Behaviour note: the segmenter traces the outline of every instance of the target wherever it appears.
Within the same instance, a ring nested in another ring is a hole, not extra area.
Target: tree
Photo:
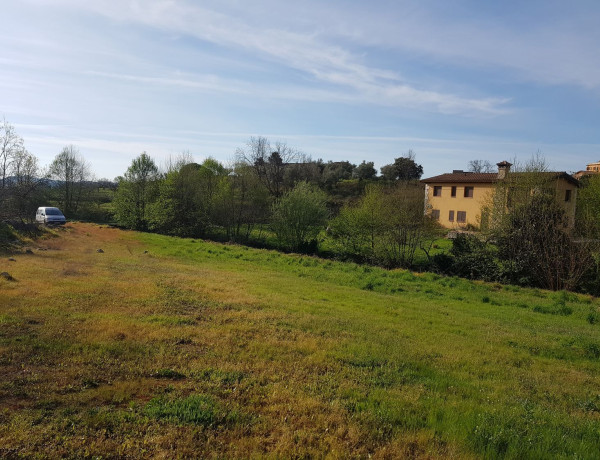
[[[121,225],[138,230],[143,230],[147,229],[149,216],[147,212],[148,204],[152,202],[156,197],[158,173],[158,169],[154,161],[144,152],[139,157],[135,158],[123,177],[118,179],[119,184],[115,198],[115,216],[117,220]]]
[[[385,211],[385,193],[382,187],[375,185],[368,185],[365,190],[364,194],[356,204],[344,206],[338,215],[330,224],[330,233],[339,244],[339,252],[348,253],[376,263],[375,251],[378,240],[385,230],[387,213]]]
[[[23,145],[23,140],[16,132],[13,126],[4,119],[0,125],[0,190],[5,190],[9,184],[7,182],[10,172],[11,165],[18,153],[24,150]]]
[[[582,178],[580,181],[582,185],[577,194],[576,227],[578,235],[587,238],[600,239],[600,175],[590,175]]]
[[[592,254],[588,245],[575,243],[571,237],[568,218],[556,195],[556,173],[549,172],[542,155],[538,154],[524,165],[515,164],[503,181],[498,181],[488,212],[492,217],[491,236],[496,242],[504,279],[512,283],[531,285],[548,289],[575,289],[588,268],[592,263]]]
[[[290,191],[285,194],[273,204],[272,209],[271,225],[279,240],[284,247],[294,250],[300,249],[314,243],[316,236],[324,228],[328,214],[326,204],[326,194],[317,187],[306,182],[300,182]]]
[[[203,236],[209,223],[205,210],[207,204],[202,193],[202,188],[200,170],[202,166],[196,163],[188,163],[181,166],[177,169],[172,168],[158,184],[157,198],[148,204],[148,227],[153,230],[182,237],[194,237]]]
[[[490,173],[494,172],[494,166],[487,160],[476,159],[469,161],[468,171],[476,173]]]
[[[214,202],[214,222],[224,228],[228,239],[232,241],[247,241],[254,226],[258,223],[265,223],[271,201],[268,193],[258,179],[251,167],[244,163],[238,163],[233,165],[228,175],[222,178],[219,183]]]
[[[40,199],[40,190],[41,182],[37,158],[26,150],[22,149],[15,154],[11,167],[11,171],[12,183],[10,187],[10,198],[8,208],[13,216],[18,218],[32,220],[37,206],[36,201]]]
[[[58,186],[60,191],[59,202],[65,214],[69,215],[77,212],[86,181],[91,180],[92,176],[89,166],[83,157],[74,145],[70,145],[63,148],[60,154],[57,155],[51,164],[49,170],[50,176],[59,182]]]
[[[38,163],[37,158],[25,149],[23,140],[16,132],[13,126],[4,119],[0,125],[0,218],[9,219],[19,218],[24,219],[32,219],[35,211],[35,205],[31,203],[37,196],[40,183]]]
[[[401,266],[410,267],[413,263],[416,250],[434,235],[435,225],[432,220],[424,215],[424,189],[419,183],[402,181],[391,187],[372,184],[366,188],[364,196],[355,204],[344,206],[337,218],[330,223],[330,232],[339,245],[341,251],[371,262],[390,267]]]
[[[406,181],[413,180],[419,180],[423,173],[423,167],[415,162],[415,153],[410,149],[409,152],[404,156],[395,159],[393,164],[386,165],[381,168],[381,172],[384,179],[389,181],[396,180]]]
[[[535,194],[532,198],[521,204],[514,205],[507,215],[502,225],[496,232],[497,237],[498,255],[505,268],[504,273],[508,281],[512,283],[532,285],[553,290],[565,289],[570,290],[575,289],[587,269],[592,263],[591,253],[585,246],[574,243],[567,230],[568,222],[564,211],[552,196],[547,194]]]
[[[283,142],[276,142],[272,148],[268,139],[264,137],[251,137],[247,145],[247,149],[238,149],[236,153],[237,161],[242,162],[252,166],[257,176],[273,197],[280,197],[284,190],[284,172],[286,165],[297,161],[303,155],[298,151],[288,146]]]
[[[352,179],[352,173],[357,166],[347,161],[331,162],[330,160],[324,167],[322,175],[322,182],[324,186],[330,189],[337,183],[343,180]]]
[[[353,177],[354,177],[360,180],[371,180],[376,178],[377,171],[374,167],[374,162],[370,162],[362,161],[362,163],[356,167],[353,173]]]

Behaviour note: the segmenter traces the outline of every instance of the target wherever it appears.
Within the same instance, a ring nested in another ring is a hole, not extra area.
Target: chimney
[[[501,180],[505,178],[508,172],[509,173],[510,172],[510,168],[512,164],[506,161],[503,161],[497,164],[498,168],[498,179]]]

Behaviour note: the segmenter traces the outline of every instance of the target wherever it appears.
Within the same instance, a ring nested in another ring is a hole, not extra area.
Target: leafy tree
[[[600,175],[593,175],[584,177],[580,181],[582,185],[577,194],[576,227],[578,235],[587,238],[600,239]]]
[[[202,166],[195,163],[180,165],[178,170],[172,168],[158,184],[157,199],[148,205],[148,225],[150,229],[169,234],[186,237],[203,236],[209,224],[209,219],[206,212],[207,203],[203,198],[200,170]]]
[[[287,164],[284,169],[284,189],[289,190],[293,188],[296,183],[304,181],[315,184],[320,184],[322,178],[324,166],[322,160],[314,161],[306,158],[305,161]]]
[[[293,250],[301,249],[314,242],[317,235],[325,225],[328,213],[326,205],[326,194],[314,185],[304,182],[300,182],[290,191],[285,194],[273,204],[272,209],[271,225],[282,245]]]
[[[552,196],[540,194],[522,204],[515,205],[508,213],[502,225],[496,232],[499,258],[504,266],[504,274],[510,283],[533,285],[551,290],[574,289],[592,262],[591,254],[584,246],[574,243],[567,230],[568,222],[564,211]]]
[[[356,166],[348,161],[334,162],[329,161],[324,167],[322,175],[322,183],[326,186],[324,187],[330,188],[338,182],[342,180],[352,179],[352,174]]]
[[[120,224],[132,229],[143,230],[148,229],[148,224],[149,216],[147,212],[148,205],[156,198],[158,173],[158,168],[152,159],[144,152],[139,157],[135,158],[123,177],[118,178],[118,187],[114,202],[115,212],[115,217]]]
[[[376,178],[377,172],[374,166],[374,162],[370,162],[362,161],[362,163],[356,167],[353,173],[353,177],[354,177],[360,180],[372,180]]]
[[[413,180],[419,180],[423,173],[423,167],[415,162],[415,153],[410,149],[406,156],[396,158],[392,164],[383,166],[381,172],[384,179],[389,181],[396,180],[406,181]]]
[[[265,222],[268,214],[271,198],[254,173],[251,167],[243,163],[239,163],[234,165],[229,174],[221,179],[215,198],[214,214],[214,222],[224,228],[228,239],[234,241],[247,241],[253,228],[256,224]]]
[[[57,155],[49,167],[49,172],[50,176],[58,181],[58,188],[60,192],[59,201],[60,205],[67,216],[77,212],[87,182],[92,179],[92,174],[89,166],[83,157],[74,145],[70,145],[63,148],[60,154]]]
[[[490,231],[498,247],[498,257],[501,263],[502,275],[506,281],[519,284],[532,285],[548,289],[575,289],[588,268],[592,263],[592,251],[590,245],[577,243],[572,238],[567,215],[557,199],[555,182],[556,174],[548,171],[544,159],[538,154],[524,165],[516,165],[503,181],[498,181],[492,202],[488,207],[492,220]]]
[[[336,218],[330,224],[330,232],[339,244],[339,250],[375,262],[375,252],[380,236],[385,232],[387,214],[385,210],[385,192],[380,186],[370,185],[365,189],[365,193],[356,204],[344,206]]]
[[[420,184],[405,182],[399,182],[395,187],[385,187],[378,185],[371,185],[366,188],[364,196],[354,205],[345,206],[340,213],[330,224],[330,232],[338,244],[339,250],[368,261],[390,267],[399,266],[412,266],[417,249],[434,235],[435,224],[424,215],[424,191]]]

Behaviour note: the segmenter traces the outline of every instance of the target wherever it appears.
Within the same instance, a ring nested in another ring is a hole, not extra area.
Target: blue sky
[[[463,168],[474,158],[495,162],[517,158],[523,162],[540,150],[554,170],[577,171],[600,156],[600,1],[405,1],[395,0],[302,2],[218,0],[195,1],[187,0],[20,0],[3,4],[0,57],[0,114],[16,127],[28,149],[47,165],[65,145],[75,144],[99,177],[113,178],[122,174],[134,158],[144,150],[159,163],[188,150],[198,162],[210,155],[227,163],[252,135],[286,142],[317,160],[375,161],[377,168],[412,149],[427,176]]]

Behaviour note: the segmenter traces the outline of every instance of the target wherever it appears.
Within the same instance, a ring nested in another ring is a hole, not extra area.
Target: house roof
[[[460,171],[455,171],[452,173],[448,173],[435,176],[421,180],[422,183],[429,184],[438,183],[436,184],[459,183],[488,183],[490,184],[498,182],[498,173],[479,173]],[[578,180],[565,172],[545,172],[540,174],[546,175],[551,179],[563,179],[572,184],[578,187],[580,185]],[[518,175],[524,173],[508,173],[513,177],[518,177]]]
[[[460,171],[454,171],[456,172],[443,174],[421,180],[422,183],[495,183],[498,177],[498,173],[479,173]]]

